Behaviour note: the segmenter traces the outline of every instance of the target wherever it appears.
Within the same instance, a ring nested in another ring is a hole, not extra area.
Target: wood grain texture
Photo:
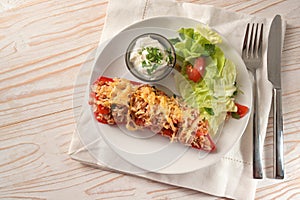
[[[70,159],[67,153],[73,129],[75,128],[72,105],[72,98],[74,83],[78,72],[83,64],[92,60],[94,52],[98,44],[104,23],[107,4],[107,0],[29,0],[27,1],[11,1],[11,7],[4,9],[0,13],[0,145],[0,199],[72,199],[128,199],[205,199],[201,193],[130,176],[104,171],[83,165]],[[283,109],[285,149],[286,179],[282,181],[275,181],[271,179],[265,179],[259,182],[255,199],[300,199],[300,49],[300,2],[296,0],[269,0],[261,1],[231,0],[227,1],[219,0],[210,0],[198,1],[188,0],[184,2],[208,4],[234,11],[270,17],[278,13],[282,15],[287,22],[287,27],[282,59]],[[269,177],[272,171],[272,118],[270,118],[264,149],[265,169]]]

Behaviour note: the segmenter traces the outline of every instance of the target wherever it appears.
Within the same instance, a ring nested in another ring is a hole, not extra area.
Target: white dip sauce
[[[153,77],[161,75],[164,71],[170,61],[169,60],[169,55],[166,51],[166,50],[161,43],[157,40],[153,39],[149,36],[148,37],[144,37],[137,39],[137,40],[133,49],[133,50],[130,55],[130,62],[132,62],[136,70],[143,75],[149,77]]]

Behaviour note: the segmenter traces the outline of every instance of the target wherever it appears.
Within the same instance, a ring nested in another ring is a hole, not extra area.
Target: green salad
[[[223,52],[218,45],[222,43],[222,39],[220,35],[209,28],[204,26],[200,26],[196,28],[182,28],[178,30],[179,36],[176,38],[169,39],[176,49],[177,69],[180,73],[175,74],[175,80],[178,92],[188,104],[198,108],[200,110],[200,114],[208,120],[213,133],[216,133],[229,114],[235,118],[239,118],[243,116],[248,112],[248,108],[240,105],[235,102],[235,98],[239,90],[236,83],[236,75],[237,77],[236,67],[234,63],[226,58]]]

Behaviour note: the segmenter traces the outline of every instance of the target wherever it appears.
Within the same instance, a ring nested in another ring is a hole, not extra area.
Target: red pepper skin
[[[110,113],[110,109],[101,105],[98,105],[98,110],[97,108],[98,113],[103,114],[109,114]]]
[[[161,135],[166,136],[171,138],[173,134],[173,131],[170,129],[165,129],[161,130]]]
[[[95,119],[99,122],[104,124],[108,124],[107,120],[103,118],[96,118],[98,117],[98,113],[96,112],[94,112]]]
[[[137,118],[135,120],[136,125],[141,126],[143,126],[145,123],[143,119]]]
[[[104,76],[102,76],[98,78],[97,81],[110,82],[114,82],[114,80],[112,78]],[[134,85],[141,85],[141,83],[133,81],[129,81]]]
[[[97,79],[98,81],[109,82],[113,82],[115,81],[111,78],[103,76],[102,76]]]
[[[104,124],[108,124],[107,120],[101,117],[99,119],[99,114],[109,114],[110,110],[110,109],[101,105],[98,105],[97,107],[97,111],[94,112],[95,119],[99,122]],[[101,76],[93,83],[96,84],[101,81],[101,82],[105,82],[105,83],[109,82],[113,82],[113,79],[108,77]],[[91,92],[90,95],[91,97],[96,99],[97,100],[99,99],[97,98],[95,93],[93,92]]]

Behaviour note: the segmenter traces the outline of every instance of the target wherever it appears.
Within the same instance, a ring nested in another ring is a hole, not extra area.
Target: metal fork
[[[262,50],[263,28],[263,24],[252,24],[248,23],[247,26],[243,44],[242,51],[242,57],[245,63],[247,68],[252,74],[254,79],[253,84],[253,142],[253,177],[256,179],[262,179],[263,175],[262,169],[261,150],[261,139],[260,135],[259,116],[258,103],[257,82],[256,73],[257,69],[262,66]]]

